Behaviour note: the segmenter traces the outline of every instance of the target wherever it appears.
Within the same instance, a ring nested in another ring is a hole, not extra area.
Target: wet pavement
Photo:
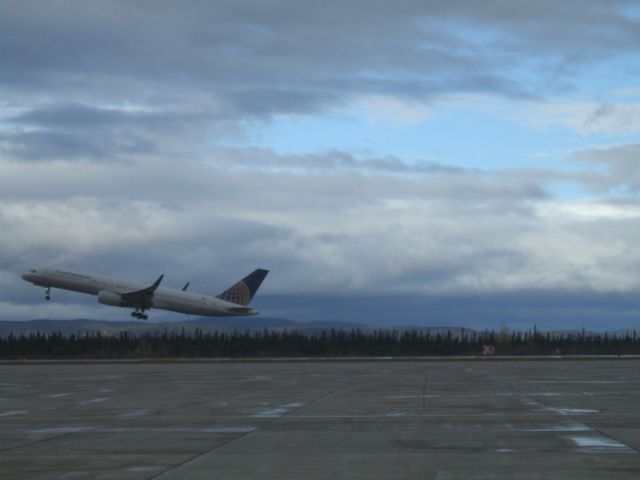
[[[0,479],[308,479],[333,478],[356,479],[640,479],[640,359],[570,360],[503,360],[474,360],[206,362],[137,362],[0,364]]]

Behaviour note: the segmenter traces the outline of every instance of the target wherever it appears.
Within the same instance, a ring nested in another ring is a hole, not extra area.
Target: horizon
[[[225,333],[233,332],[237,333],[266,330],[279,332],[289,330],[293,332],[300,330],[304,332],[309,329],[321,331],[335,330],[339,331],[360,330],[366,332],[387,331],[391,332],[395,331],[402,332],[418,331],[457,332],[463,334],[468,331],[475,334],[485,332],[519,334],[536,332],[540,334],[552,333],[559,334],[593,334],[598,335],[609,334],[618,336],[639,333],[640,329],[634,328],[608,329],[589,329],[585,327],[572,329],[546,329],[540,328],[536,325],[526,328],[510,328],[503,325],[497,328],[477,328],[452,325],[429,325],[407,324],[387,325],[371,324],[334,320],[315,320],[299,321],[275,317],[262,317],[263,322],[258,322],[255,317],[236,328],[223,322],[216,323],[216,318],[210,317],[198,317],[188,320],[175,320],[148,321],[132,319],[110,320],[75,318],[56,319],[50,318],[37,318],[25,320],[12,320],[0,319],[0,324],[7,323],[22,325],[45,322],[60,325],[67,323],[87,322],[91,324],[108,324],[114,326],[115,331],[126,331],[135,325],[135,331],[148,331],[137,327],[149,327],[149,331],[153,331],[164,326],[171,326],[174,333],[182,325],[193,328],[204,327],[206,332],[218,331]],[[129,324],[129,328],[117,329],[118,324]],[[85,330],[88,333],[104,333],[97,330]],[[58,332],[58,331],[38,331],[44,334]],[[72,331],[60,331],[64,335]],[[11,333],[25,333],[19,331]],[[248,325],[253,323],[257,325]]]

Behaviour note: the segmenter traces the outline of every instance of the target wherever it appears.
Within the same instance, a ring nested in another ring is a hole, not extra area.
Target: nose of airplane
[[[31,273],[27,272],[22,275],[22,279],[24,279],[26,281],[32,281],[30,280],[34,277],[33,276]]]

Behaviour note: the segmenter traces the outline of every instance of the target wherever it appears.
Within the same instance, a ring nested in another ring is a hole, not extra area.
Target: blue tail
[[[233,303],[244,306],[248,305],[252,298],[269,272],[268,270],[260,269],[256,269],[256,270],[217,296],[217,298]]]

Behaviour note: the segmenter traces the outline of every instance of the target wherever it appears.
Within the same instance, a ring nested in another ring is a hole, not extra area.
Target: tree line
[[[335,329],[307,335],[296,330],[240,332],[204,332],[199,329],[192,333],[184,330],[133,334],[123,330],[117,335],[106,335],[96,332],[77,334],[47,333],[11,334],[0,338],[0,359],[74,359],[182,358],[217,357],[299,357],[386,356],[470,355],[481,355],[486,346],[493,347],[496,355],[587,355],[610,354],[615,355],[640,354],[640,340],[635,331],[620,334],[598,333],[558,333],[531,331],[490,331],[462,333],[435,333],[416,330],[406,331],[384,330],[368,331]]]

